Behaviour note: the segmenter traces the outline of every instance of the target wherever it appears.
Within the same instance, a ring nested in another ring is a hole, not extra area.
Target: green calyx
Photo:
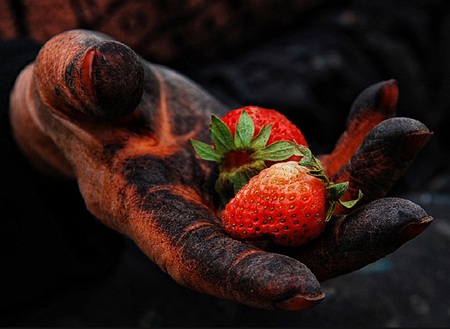
[[[351,208],[361,199],[363,195],[360,190],[356,199],[347,201],[342,201],[341,198],[346,192],[350,183],[346,182],[336,183],[331,182],[324,172],[323,167],[319,159],[316,158],[308,148],[302,145],[297,145],[300,151],[303,155],[302,159],[299,161],[299,165],[306,166],[309,170],[308,174],[309,174],[322,180],[326,186],[327,194],[327,198],[330,204],[325,221],[329,221],[336,207],[336,202],[337,202],[346,208]]]
[[[220,175],[216,185],[216,190],[220,195],[224,204],[225,204],[254,176],[267,167],[265,161],[283,161],[294,155],[302,156],[296,144],[290,141],[278,141],[268,145],[267,144],[271,131],[271,125],[263,126],[257,135],[253,138],[255,130],[254,122],[244,109],[241,114],[233,136],[230,129],[221,119],[212,114],[210,129],[210,133],[214,146],[195,140],[190,140],[198,156],[205,160],[217,162],[219,166]]]

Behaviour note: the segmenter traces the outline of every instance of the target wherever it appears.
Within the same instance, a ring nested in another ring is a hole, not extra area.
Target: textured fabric
[[[157,1],[127,0],[76,1],[60,0],[35,1],[25,0],[6,0],[0,2],[0,11],[2,15],[0,22],[0,37],[22,36],[27,35],[44,42],[56,34],[69,29],[82,28],[104,32],[127,44],[141,55],[161,63],[199,63],[203,60],[238,52],[250,45],[283,33],[284,29],[300,24],[303,18],[320,5],[331,1],[317,0],[237,0],[233,1],[209,0],[182,1],[174,0]]]

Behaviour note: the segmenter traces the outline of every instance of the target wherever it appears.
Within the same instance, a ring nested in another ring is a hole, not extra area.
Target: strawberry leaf
[[[344,182],[342,183],[330,184],[327,188],[328,198],[333,201],[337,201],[344,195],[347,190],[349,184],[348,182]]]
[[[349,184],[348,182],[344,182],[335,184],[331,183],[327,188],[328,197],[330,201],[330,207],[327,214],[327,222],[332,215],[336,207],[336,201],[347,209],[352,208],[362,197],[363,195],[360,189],[357,199],[346,201],[339,200],[346,192],[348,188]]]
[[[208,161],[221,162],[222,158],[219,154],[211,145],[204,143],[203,142],[191,139],[191,143],[195,151],[200,157],[201,158]]]
[[[361,190],[359,190],[358,196],[357,198],[353,200],[345,201],[339,200],[339,203],[343,206],[348,209],[353,207],[363,196],[363,194]]]
[[[329,200],[330,206],[327,212],[326,219],[326,221],[330,221],[329,220],[332,216],[336,208],[336,201],[337,201],[344,195],[347,190],[349,183],[347,182],[342,182],[344,183],[339,183],[335,184],[331,183],[330,184],[327,188],[327,196]]]
[[[306,150],[299,147],[300,150],[302,151],[303,155],[302,159],[299,161],[299,165],[311,168],[313,167],[312,160],[313,162],[313,156],[310,150],[306,148]]]
[[[236,148],[241,149],[248,148],[251,143],[252,138],[255,130],[253,121],[250,117],[245,110],[241,113],[238,124],[236,124],[235,141]]]
[[[336,202],[332,202],[331,201],[330,206],[327,212],[325,220],[327,223],[330,220],[336,208]]]
[[[229,128],[221,119],[214,115],[212,115],[211,120],[211,137],[214,143],[217,150],[220,154],[224,154],[229,151],[236,150],[236,146],[231,132]]]
[[[271,129],[272,125],[271,124],[267,126],[263,125],[261,129],[255,138],[251,141],[250,146],[250,148],[256,150],[264,148],[266,145],[271,133]]]
[[[294,155],[298,155],[298,149],[295,144],[289,141],[277,141],[261,149],[256,150],[251,157],[256,160],[277,161],[283,161],[289,158]]]
[[[303,157],[299,162],[300,165],[310,168],[311,172],[318,176],[320,176],[316,174],[320,172],[323,174],[323,167],[319,159],[315,157],[312,153],[310,149],[303,145],[299,144],[297,144],[297,146],[299,150],[303,155]]]

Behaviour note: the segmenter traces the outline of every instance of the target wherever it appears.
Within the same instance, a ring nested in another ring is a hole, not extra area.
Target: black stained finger
[[[289,255],[298,259],[308,266],[317,277],[320,282],[329,279],[357,270],[390,254],[425,230],[432,222],[432,218],[418,205],[408,200],[400,198],[383,198],[366,205],[345,216],[334,217],[329,223],[321,237],[310,244],[296,250],[288,252]]]
[[[351,157],[358,148],[372,128],[384,120],[395,116],[395,109],[398,97],[398,89],[396,80],[389,80],[377,83],[365,89],[357,98],[353,104],[347,119],[346,129],[338,140],[334,149],[329,155],[324,155],[320,157],[326,173],[330,176],[335,174]]]
[[[144,70],[141,61],[131,48],[102,34],[81,30],[72,30],[60,34],[52,38],[43,46],[36,60],[36,79],[39,95],[46,105],[56,111],[64,111],[67,115],[75,116],[84,115],[95,119],[106,120],[117,118],[125,115],[133,111],[139,103],[144,89]]]
[[[395,115],[395,110],[398,98],[398,92],[397,81],[392,79],[392,80],[383,81],[375,84],[365,89],[357,98],[352,105],[351,110],[347,119],[347,127],[356,118],[361,116],[362,114],[366,115],[366,112],[373,111],[381,113],[385,119]]]
[[[172,156],[162,156],[150,155],[126,158],[121,162],[119,154],[127,151],[125,147],[115,152],[115,166],[111,171],[104,165],[92,175],[90,171],[80,169],[78,179],[80,188],[89,210],[106,225],[132,238],[142,251],[164,271],[168,273],[176,282],[200,292],[258,308],[296,310],[313,307],[323,299],[324,295],[317,280],[308,268],[298,261],[286,256],[265,252],[251,244],[235,240],[224,233],[215,214],[202,194],[213,188],[205,180],[213,179],[201,171],[199,160],[192,153],[182,152]]]
[[[334,175],[330,179],[334,182],[338,182],[349,181],[349,188],[343,198],[345,200],[356,199],[360,190],[363,194],[363,198],[356,204],[359,206],[380,198],[384,197],[397,180],[401,177],[419,152],[428,142],[433,134],[428,129],[422,122],[409,118],[403,118],[398,117],[384,120],[372,129],[356,152],[346,164]],[[337,210],[334,214],[349,212],[345,208],[338,205]]]
[[[140,207],[140,214],[146,214],[134,222],[131,236],[143,252],[179,283],[195,290],[256,308],[298,310],[313,307],[323,299],[324,295],[316,278],[307,267],[298,261],[286,256],[263,251],[250,244],[237,241],[226,235],[212,219],[209,209],[167,189],[157,189],[152,192],[146,192]]]
[[[121,182],[122,178],[107,181],[112,185],[107,190],[111,192],[111,200],[104,204],[124,204],[119,208],[127,210],[114,218],[126,217],[126,221],[113,223],[134,240],[144,253],[179,283],[198,291],[254,307],[270,309],[306,309],[319,303],[324,297],[318,282],[309,269],[298,261],[282,255],[267,253],[251,244],[235,240],[225,234],[220,225],[220,221],[206,205],[202,197],[201,186],[205,186],[203,175],[195,164],[198,160],[194,157],[184,158],[182,154],[177,157],[166,157],[164,161],[150,156],[126,159],[121,171],[125,185]],[[193,180],[198,185],[192,185]],[[119,186],[114,186],[119,181]]]

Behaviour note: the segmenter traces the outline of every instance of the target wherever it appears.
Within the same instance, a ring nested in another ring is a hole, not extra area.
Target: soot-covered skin
[[[378,158],[399,158],[406,160],[391,181],[396,180],[432,134],[424,126],[406,118],[394,122],[385,119],[393,116],[397,94],[395,81],[382,82],[361,95],[352,108],[347,128],[332,154],[322,157],[324,164],[337,180],[349,178],[353,190],[370,188],[376,190],[376,201],[370,200],[349,214],[334,217],[324,235],[306,248],[285,250],[264,250],[252,244],[237,241],[226,235],[220,225],[218,203],[213,188],[217,173],[215,165],[199,159],[190,144],[191,138],[208,142],[210,115],[214,113],[221,116],[228,110],[194,83],[170,69],[143,61],[129,48],[101,34],[82,30],[73,30],[58,35],[46,43],[34,63],[23,70],[17,81],[11,97],[11,122],[17,143],[35,166],[47,174],[76,180],[87,207],[101,222],[133,239],[146,255],[179,283],[202,292],[258,308],[297,310],[313,307],[325,297],[318,282],[355,270],[392,252],[424,230],[432,220],[420,207],[406,200],[382,197],[388,192],[379,193],[378,188],[389,189],[391,184],[384,184],[384,174],[399,163],[386,161],[377,162]],[[375,144],[390,154],[372,152]],[[412,131],[423,137],[416,139],[407,137]],[[378,242],[363,244],[369,235]],[[390,135],[407,142],[392,143]],[[373,180],[374,184],[367,184],[367,179]],[[407,159],[401,156],[407,151]]]

